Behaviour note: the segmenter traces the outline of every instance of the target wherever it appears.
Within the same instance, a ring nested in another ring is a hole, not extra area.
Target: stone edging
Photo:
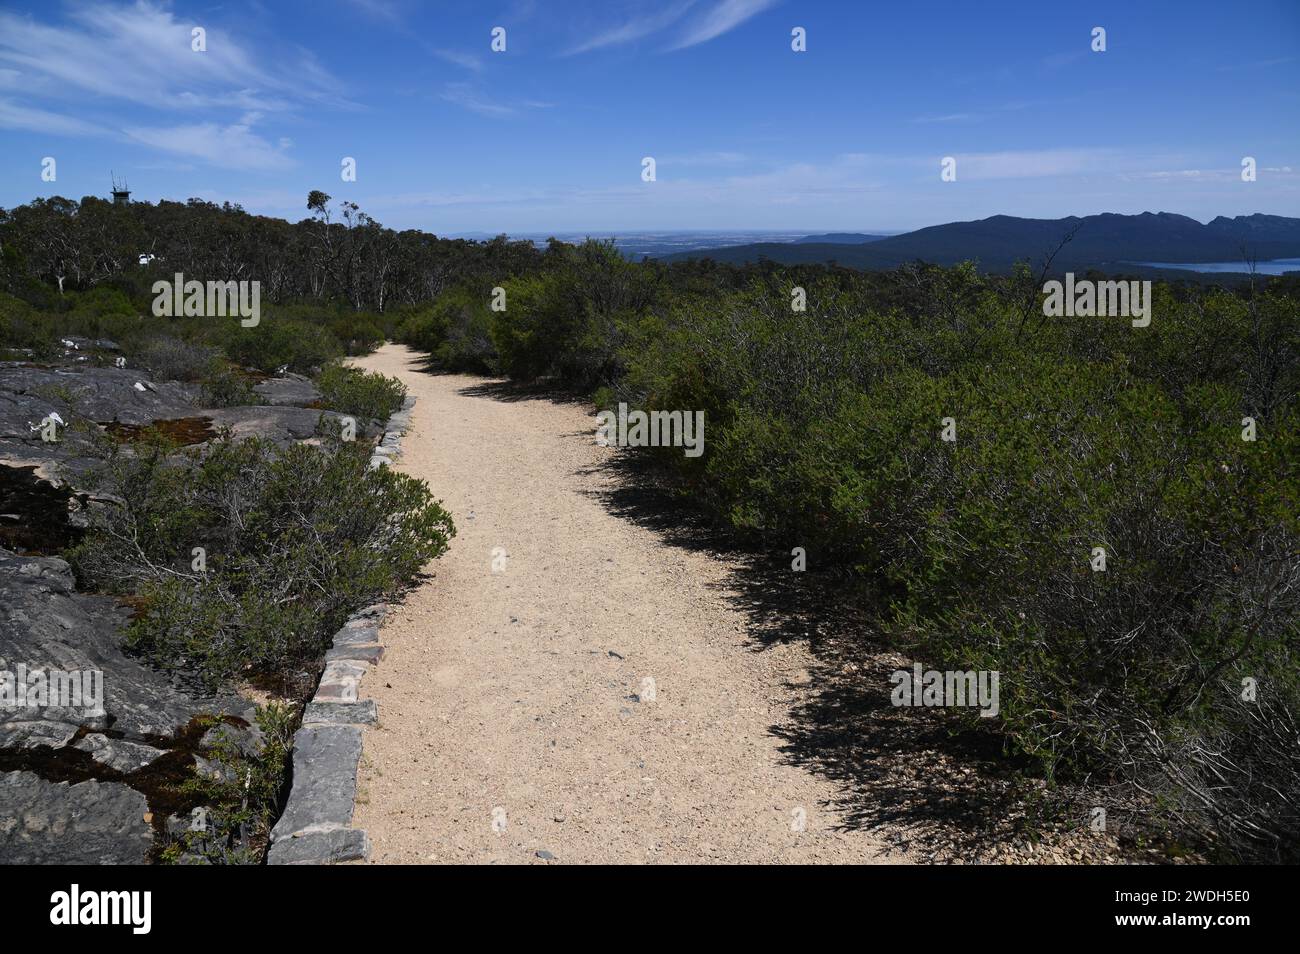
[[[363,727],[378,722],[375,701],[358,699],[359,682],[369,667],[377,664],[383,655],[378,630],[390,607],[379,602],[359,611],[335,634],[316,693],[305,708],[302,723],[293,740],[293,780],[286,806],[272,832],[267,864],[323,864],[362,859],[369,854],[370,840],[364,830],[352,828]],[[389,417],[383,438],[370,458],[370,468],[385,466],[400,455],[401,439],[408,427],[415,399],[408,394],[400,411]]]

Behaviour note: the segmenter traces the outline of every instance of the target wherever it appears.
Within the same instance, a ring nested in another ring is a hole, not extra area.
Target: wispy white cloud
[[[746,161],[748,157],[742,153],[731,151],[717,151],[713,152],[703,152],[680,155],[668,155],[661,157],[661,161],[664,165],[675,166],[723,166],[740,164]]]
[[[861,200],[868,196],[888,194],[888,186],[880,174],[893,160],[878,156],[846,154],[821,163],[789,163],[761,173],[692,178],[663,175],[653,184],[642,183],[636,174],[628,184],[597,186],[559,186],[478,191],[430,191],[370,196],[367,207],[399,213],[415,208],[428,208],[450,213],[458,210],[491,219],[499,209],[514,214],[526,211],[567,216],[577,210],[588,210],[597,216],[614,207],[636,216],[649,209],[694,210],[732,206],[758,210],[776,207],[799,209]]]
[[[429,42],[425,35],[411,22],[400,0],[345,0],[348,4],[373,19],[381,21],[393,28],[395,32],[405,38],[403,42],[409,42],[417,44],[431,55],[452,64],[477,73],[484,69],[483,60],[476,54],[448,47],[438,46]]]
[[[533,17],[537,10],[537,0],[515,0],[506,9],[504,13],[500,18],[500,22],[507,23],[516,23],[525,21]]]
[[[1115,156],[1111,150],[1088,148],[1061,148],[1059,149],[1007,151],[984,153],[956,154],[958,180],[977,180],[1033,178],[1094,173],[1107,173],[1115,168]],[[939,157],[933,160],[936,177],[939,166]]]
[[[552,109],[556,104],[552,102],[529,98],[525,98],[507,102],[491,96],[476,83],[468,82],[448,82],[443,86],[439,96],[442,100],[487,117],[502,119],[514,117],[529,110]]]
[[[669,48],[677,50],[705,43],[728,32],[747,20],[774,5],[778,0],[723,0],[688,27],[687,31]]]
[[[447,83],[442,89],[441,99],[484,116],[495,118],[507,118],[516,115],[518,111],[515,107],[492,100],[469,83]]]
[[[0,112],[0,127],[38,128],[62,134],[119,137],[221,166],[251,169],[281,169],[289,162],[282,139],[274,145],[251,130],[268,116],[282,117],[307,105],[355,106],[343,97],[343,86],[306,49],[255,50],[242,35],[227,32],[217,23],[180,21],[169,8],[144,0],[124,4],[73,2],[58,23],[41,22],[30,16],[0,10],[0,88],[22,88],[26,105],[7,104]],[[192,49],[192,29],[197,25],[206,30],[206,51]],[[115,119],[115,110],[128,106],[133,119],[129,126]],[[177,114],[199,113],[198,121],[176,121]],[[164,120],[150,124],[145,110],[155,110]],[[227,109],[232,114],[229,120],[216,119]]]
[[[1190,181],[1212,183],[1239,183],[1242,169],[1238,166],[1225,168],[1161,169],[1146,171],[1126,171],[1119,174],[1119,178],[1124,182],[1143,181]],[[1261,167],[1258,172],[1284,178],[1291,176],[1295,169],[1289,166],[1278,166],[1276,167]]]
[[[694,5],[695,0],[682,0],[660,11],[644,15],[636,14],[617,25],[598,32],[566,51],[565,55],[572,55],[602,48],[630,43],[665,29],[674,23]]]
[[[400,10],[397,4],[391,0],[347,0],[349,5],[372,17],[394,23],[400,23],[402,19]]]
[[[915,117],[908,121],[912,124],[981,123],[995,119],[1002,114],[1019,112],[1033,108],[1048,106],[1058,109],[1069,103],[1077,102],[1081,97],[1073,96],[1055,98],[1051,100],[1017,100],[994,104],[984,104],[975,109],[943,114],[927,114]]]
[[[178,21],[170,10],[142,1],[126,6],[72,6],[66,24],[48,25],[14,13],[0,12],[0,66],[21,70],[34,96],[87,93],[104,100],[118,99],[161,109],[228,106],[275,111],[289,108],[292,100],[317,100],[338,95],[341,86],[305,51],[274,58],[253,53],[237,37],[212,24],[205,27],[207,49],[201,52],[191,49],[193,23]],[[268,61],[281,64],[274,71],[263,67]]]
[[[1216,72],[1228,72],[1245,70],[1264,69],[1293,62],[1298,58],[1294,56],[1287,56],[1216,67]]]
[[[21,129],[57,135],[77,136],[107,134],[109,130],[91,123],[72,117],[37,108],[21,106],[7,99],[0,99],[0,128]]]
[[[642,0],[616,24],[595,30],[565,51],[563,55],[573,55],[632,43],[650,37],[663,34],[680,25],[676,38],[666,47],[667,51],[678,50],[704,43],[728,32],[764,10],[776,4],[780,0],[678,0],[659,9],[649,9]]]
[[[480,56],[451,49],[432,48],[431,53],[449,63],[477,72],[481,72],[485,68]]]
[[[1078,61],[1092,52],[1089,46],[1085,48],[1051,54],[1042,59],[1042,66],[1050,70],[1058,69]]]
[[[971,122],[980,119],[977,115],[969,113],[954,113],[952,114],[920,116],[909,120],[914,124],[951,123]]]
[[[200,123],[162,127],[130,127],[123,131],[132,139],[166,152],[232,168],[259,171],[275,171],[294,166],[286,151],[291,143],[285,138],[274,145],[254,132],[249,125],[238,123],[224,126],[214,123]]]

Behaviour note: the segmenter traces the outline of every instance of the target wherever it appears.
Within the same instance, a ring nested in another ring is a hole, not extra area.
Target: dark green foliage
[[[640,321],[656,302],[659,289],[658,274],[650,267],[630,264],[617,253],[612,244],[590,240],[579,246],[550,245],[544,270],[505,283],[505,310],[495,313],[490,329],[499,368],[508,375],[525,379],[552,377],[565,384],[585,391],[616,381],[621,371],[620,351],[625,339],[624,330]]]
[[[204,406],[216,408],[255,405],[261,402],[248,375],[228,366],[224,361],[213,362],[202,381],[202,399]]]
[[[653,305],[665,299],[662,274],[652,266],[631,264],[610,243],[591,240],[575,247],[552,240],[540,268],[495,284],[460,285],[405,320],[398,328],[397,339],[425,351],[444,369],[506,374],[523,379],[550,378],[567,386],[586,391],[615,382],[621,374],[620,348],[626,339],[625,331],[647,317]]]
[[[338,202],[338,218],[332,215],[330,196],[316,190],[308,205],[314,217],[295,224],[249,214],[235,204],[217,205],[203,201],[115,204],[90,196],[79,202],[56,196],[0,212],[0,357],[47,359],[60,353],[60,336],[108,337],[121,345],[130,361],[153,338],[164,336],[214,347],[240,366],[272,374],[281,368],[309,375],[338,356],[368,354],[445,291],[457,287],[490,288],[538,268],[544,256],[530,242],[498,238],[488,242],[443,239],[418,231],[395,232],[384,228],[350,202]],[[178,273],[187,281],[257,281],[260,287],[261,321],[245,329],[236,317],[162,318],[153,316],[154,281],[173,282]],[[487,327],[480,314],[463,324],[451,320],[446,327],[451,349],[465,365],[485,368],[490,354]]]
[[[157,380],[170,380],[186,382],[200,382],[214,374],[219,364],[219,359],[216,350],[203,344],[166,335],[146,339],[135,351],[135,359],[143,367],[150,371]]]
[[[85,585],[109,591],[139,594],[145,609],[128,630],[128,643],[157,665],[197,675],[207,683],[262,678],[289,685],[306,680],[348,612],[390,592],[443,552],[455,529],[423,482],[386,468],[368,470],[368,448],[327,437],[324,447],[296,443],[282,450],[256,439],[234,442],[224,435],[205,450],[173,454],[161,443],[107,448],[104,464],[92,478],[95,487],[120,501],[94,510],[89,534],[68,556]],[[206,550],[206,569],[194,568],[194,547]]]
[[[398,340],[431,355],[437,364],[446,370],[482,373],[497,373],[497,354],[491,338],[492,314],[489,308],[491,290],[476,293],[466,288],[457,288],[406,318],[395,333]]]
[[[176,272],[196,281],[259,280],[263,308],[310,306],[312,313],[290,315],[314,321],[341,317],[343,310],[368,317],[333,331],[349,354],[375,340],[375,330],[392,333],[382,316],[391,310],[425,304],[460,283],[491,286],[536,267],[543,256],[531,243],[500,238],[487,242],[442,239],[416,230],[397,232],[384,228],[349,201],[334,203],[325,193],[313,192],[310,218],[296,223],[248,214],[240,206],[202,201],[114,204],[92,196],[76,201],[61,197],[42,198],[10,210],[0,209],[0,289],[23,298],[42,310],[55,310],[66,295],[112,284],[132,301],[135,313],[149,314],[154,280],[172,281]],[[155,256],[140,264],[141,253]]]
[[[647,322],[625,352],[629,371],[619,393],[649,407],[705,408],[709,416],[704,462],[661,454],[691,481],[699,501],[730,524],[808,548],[822,563],[845,563],[893,597],[880,623],[929,666],[1002,672],[1001,726],[1017,748],[1040,759],[1047,773],[1118,779],[1161,794],[1161,806],[1182,827],[1240,857],[1292,857],[1300,838],[1300,760],[1294,726],[1300,701],[1300,409],[1296,405],[1297,312],[1294,299],[1212,293],[1180,303],[1161,290],[1150,329],[1133,329],[1124,319],[1031,319],[1027,328],[1005,305],[1007,289],[960,270],[914,275],[925,286],[914,314],[881,314],[848,296],[810,287],[808,313],[791,313],[781,289],[762,286],[724,301],[689,303],[664,320]],[[1249,706],[1239,699],[1247,676],[1257,681],[1266,703]],[[1089,561],[1097,545],[1108,550],[1107,572],[1092,572]],[[1258,417],[1259,441],[1242,440],[1242,417]],[[956,420],[957,442],[939,440],[945,417]]]
[[[270,374],[282,369],[308,375],[344,353],[341,345],[327,329],[318,325],[294,319],[265,316],[257,326],[245,328],[236,320],[225,320],[213,337],[230,360],[243,367],[251,368]]]
[[[10,295],[0,294],[0,359],[20,359],[26,356],[23,352],[30,352],[40,360],[58,352],[58,335],[53,325],[42,317],[38,311],[28,303]]]
[[[342,365],[335,364],[327,367],[317,376],[316,383],[322,394],[322,402],[326,408],[349,414],[372,418],[384,421],[401,407],[406,394],[406,387],[395,378]]]
[[[329,331],[342,346],[346,355],[353,356],[368,354],[384,343],[390,333],[390,323],[377,316],[364,314],[347,314],[331,320],[328,325]]]
[[[680,274],[619,262],[590,246],[576,251],[553,247],[545,270],[507,283],[507,309],[489,315],[498,368],[521,379],[549,378],[597,394],[598,405],[706,411],[706,454],[695,460],[674,449],[649,449],[690,497],[715,519],[779,547],[804,546],[817,566],[849,568],[874,596],[879,626],[928,667],[1001,671],[1001,726],[1011,747],[1038,760],[1048,778],[1092,779],[1150,794],[1172,828],[1239,858],[1292,858],[1300,838],[1300,750],[1294,726],[1300,705],[1300,320],[1285,281],[1235,293],[1156,287],[1151,327],[1134,329],[1125,318],[1044,318],[1037,278],[1024,267],[1006,278],[982,277],[974,267],[909,266],[883,279],[831,270],[753,269],[746,286],[730,291],[705,269]],[[432,324],[428,345],[446,355],[446,332]],[[807,290],[808,311],[790,309],[795,284]],[[1242,418],[1256,418],[1259,440],[1242,440]],[[1094,546],[1108,551],[1106,572],[1091,569]],[[955,419],[957,442],[940,440],[944,417]],[[1242,680],[1259,685],[1259,702],[1242,701]]]

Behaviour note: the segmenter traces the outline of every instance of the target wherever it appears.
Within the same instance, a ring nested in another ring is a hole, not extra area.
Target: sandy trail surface
[[[417,400],[398,469],[426,480],[454,517],[458,532],[448,553],[429,567],[433,575],[394,609],[382,629],[386,657],[363,682],[362,694],[378,701],[381,724],[366,730],[355,825],[370,832],[374,863],[894,862],[871,833],[841,828],[843,819],[826,807],[836,794],[833,782],[788,763],[771,728],[788,715],[792,686],[807,678],[807,650],[795,642],[758,650],[746,634],[746,616],[727,599],[731,565],[714,555],[669,545],[658,533],[611,513],[603,496],[619,478],[605,465],[618,450],[596,446],[591,408],[539,398],[503,400],[483,377],[423,373],[416,352],[390,344],[354,364],[400,378]]]

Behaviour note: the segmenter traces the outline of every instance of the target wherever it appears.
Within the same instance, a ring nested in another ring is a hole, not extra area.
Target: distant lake
[[[1156,268],[1175,269],[1211,273],[1233,272],[1248,273],[1249,269],[1241,260],[1233,262],[1190,263],[1138,262],[1128,263]],[[1256,273],[1267,275],[1281,275],[1288,271],[1300,271],[1300,258],[1286,258],[1256,262]]]

